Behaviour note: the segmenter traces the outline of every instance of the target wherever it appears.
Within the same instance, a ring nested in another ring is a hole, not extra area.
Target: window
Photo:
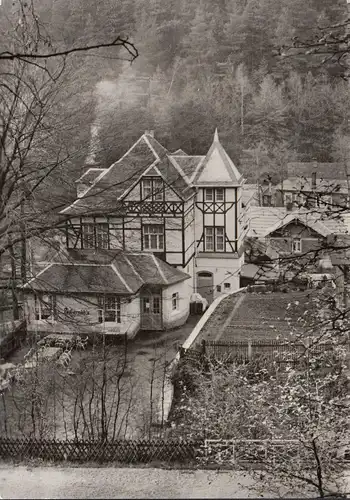
[[[219,292],[221,292],[221,285],[217,285],[216,287],[216,291]]]
[[[212,227],[209,227],[205,228],[205,251],[214,251],[214,228]]]
[[[290,193],[285,193],[284,196],[284,204],[287,205],[291,203],[292,203],[293,199],[292,201],[292,194]]]
[[[268,194],[266,195],[267,194],[263,195],[263,206],[271,206],[272,202],[272,196]]]
[[[224,283],[224,286],[225,290],[230,290],[231,288],[231,283],[226,283],[228,282]]]
[[[178,292],[172,294],[172,310],[176,310],[178,309],[179,301],[179,296]]]
[[[225,192],[224,188],[215,188],[217,189],[211,188],[206,188],[204,191],[204,201],[212,202],[217,201],[215,202],[220,202],[224,201],[224,192]]]
[[[224,251],[225,247],[225,234],[224,227],[205,227],[205,251],[209,252],[212,251],[221,252],[219,251]]]
[[[224,251],[224,228],[222,227],[217,227],[216,229],[215,227],[216,245],[216,251]]]
[[[162,178],[148,178],[142,180],[142,199],[149,201],[162,201],[164,198],[164,186]]]
[[[154,200],[157,201],[162,201],[163,199],[163,181],[160,179],[154,179],[153,184]]]
[[[99,323],[108,322],[112,322],[121,323],[121,303],[119,297],[111,296],[98,296],[98,307]]]
[[[109,249],[109,224],[105,223],[91,224],[83,224],[82,229],[82,249],[92,249],[96,248]]]
[[[52,295],[41,295],[39,296],[35,295],[35,316],[36,320],[55,320],[56,314],[56,296]]]
[[[94,225],[92,224],[83,224],[82,229],[82,247],[85,249],[92,249],[95,247],[94,242]]]
[[[108,224],[97,224],[96,227],[96,246],[97,248],[108,249],[109,244],[108,239],[108,228],[109,230]]]
[[[150,311],[150,299],[146,297],[145,297],[141,300],[143,300],[143,313],[149,313]]]
[[[156,314],[160,314],[160,297],[153,297],[153,313]]]
[[[150,179],[144,179],[142,183],[142,198],[144,199],[149,198],[147,199],[151,198],[152,190],[152,180]]]
[[[144,225],[143,228],[144,249],[149,250],[164,250],[164,225]]]
[[[219,202],[224,201],[224,189],[222,188],[218,188],[217,190],[216,188],[215,196],[215,200]]]
[[[210,188],[208,188],[204,190],[204,200],[207,201],[211,202],[214,201],[214,189]]]
[[[301,253],[302,251],[302,243],[301,238],[294,238],[292,241],[292,252],[295,253]]]

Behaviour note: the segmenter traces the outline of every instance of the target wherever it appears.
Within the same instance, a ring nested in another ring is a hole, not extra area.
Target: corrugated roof
[[[115,251],[93,252],[75,252],[69,252],[69,262],[59,263],[52,263],[26,284],[23,288],[39,291],[47,291],[61,293],[111,293],[123,295],[129,295],[135,293],[144,285],[168,286],[189,279],[189,275],[160,260],[151,253],[140,253]]]

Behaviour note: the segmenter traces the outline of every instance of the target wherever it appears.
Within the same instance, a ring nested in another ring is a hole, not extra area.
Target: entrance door
[[[198,293],[207,300],[210,305],[213,302],[214,294],[214,289],[213,274],[209,272],[200,272],[198,273],[197,274],[197,293]]]
[[[141,293],[141,330],[163,330],[162,313],[162,295],[161,290],[157,291],[158,290],[152,291],[146,290]]]

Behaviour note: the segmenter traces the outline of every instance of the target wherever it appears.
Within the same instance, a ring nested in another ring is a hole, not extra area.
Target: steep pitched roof
[[[242,176],[220,143],[217,130],[216,129],[213,142],[204,160],[201,164],[193,179],[193,183],[198,186],[214,186],[218,185],[222,186],[226,185],[230,186],[234,185],[238,186],[242,184],[243,180]]]
[[[178,155],[169,155],[169,160],[182,172],[189,183],[192,183],[195,174],[199,167],[201,163],[205,158],[204,156],[200,156]]]
[[[179,149],[169,154],[172,156],[177,155],[185,156],[188,154],[186,153],[181,149]]]
[[[83,173],[81,177],[75,181],[76,183],[81,182],[85,184],[87,184],[91,183],[101,174],[107,170],[102,168],[91,167],[84,173]]]
[[[24,285],[24,289],[29,290],[63,293],[111,293],[121,295],[128,295],[136,293],[143,285],[154,285],[164,287],[189,279],[189,275],[160,260],[151,253],[140,253],[115,251],[97,252],[69,252],[70,262],[51,263],[34,278]]]
[[[107,169],[102,170],[101,174],[94,180],[91,186],[81,197],[74,201],[71,205],[60,212],[61,214],[70,215],[104,214],[116,212],[116,201],[125,196],[132,186],[136,184],[149,167],[154,166],[158,169],[159,174],[163,177],[166,183],[171,186],[180,197],[189,186],[187,181],[184,177],[182,171],[178,171],[174,165],[169,159],[168,152],[154,137],[149,134],[143,134],[124,155],[124,156],[114,163]]]

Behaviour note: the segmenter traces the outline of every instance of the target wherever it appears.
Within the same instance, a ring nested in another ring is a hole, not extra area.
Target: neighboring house
[[[186,322],[189,312],[189,301],[188,288],[186,283],[190,276],[160,260],[151,253],[144,253],[104,250],[95,254],[85,250],[77,251],[69,250],[61,262],[51,263],[23,287],[26,306],[27,327],[29,332],[38,333],[122,334],[132,337],[140,330],[160,330],[178,326]]]
[[[310,177],[289,177],[282,182],[275,186],[275,206],[291,207],[293,205],[299,207],[306,207],[329,208],[343,206],[347,206],[348,194],[348,186],[346,180],[327,179],[316,177],[316,172]]]
[[[311,210],[301,209],[293,211],[288,211],[283,207],[272,207],[268,208],[258,207],[250,207],[246,214],[247,234],[253,242],[250,247],[254,248],[255,242],[260,242],[260,252],[265,253],[267,258],[273,259],[273,250],[277,253],[280,258],[294,255],[298,256],[311,255],[314,250],[319,250],[314,267],[322,267],[323,263],[329,260],[329,251],[326,244],[327,238],[333,234],[345,234],[348,229],[344,220],[339,217],[338,218],[328,217],[323,211],[316,212]],[[279,260],[275,258],[276,264]]]

